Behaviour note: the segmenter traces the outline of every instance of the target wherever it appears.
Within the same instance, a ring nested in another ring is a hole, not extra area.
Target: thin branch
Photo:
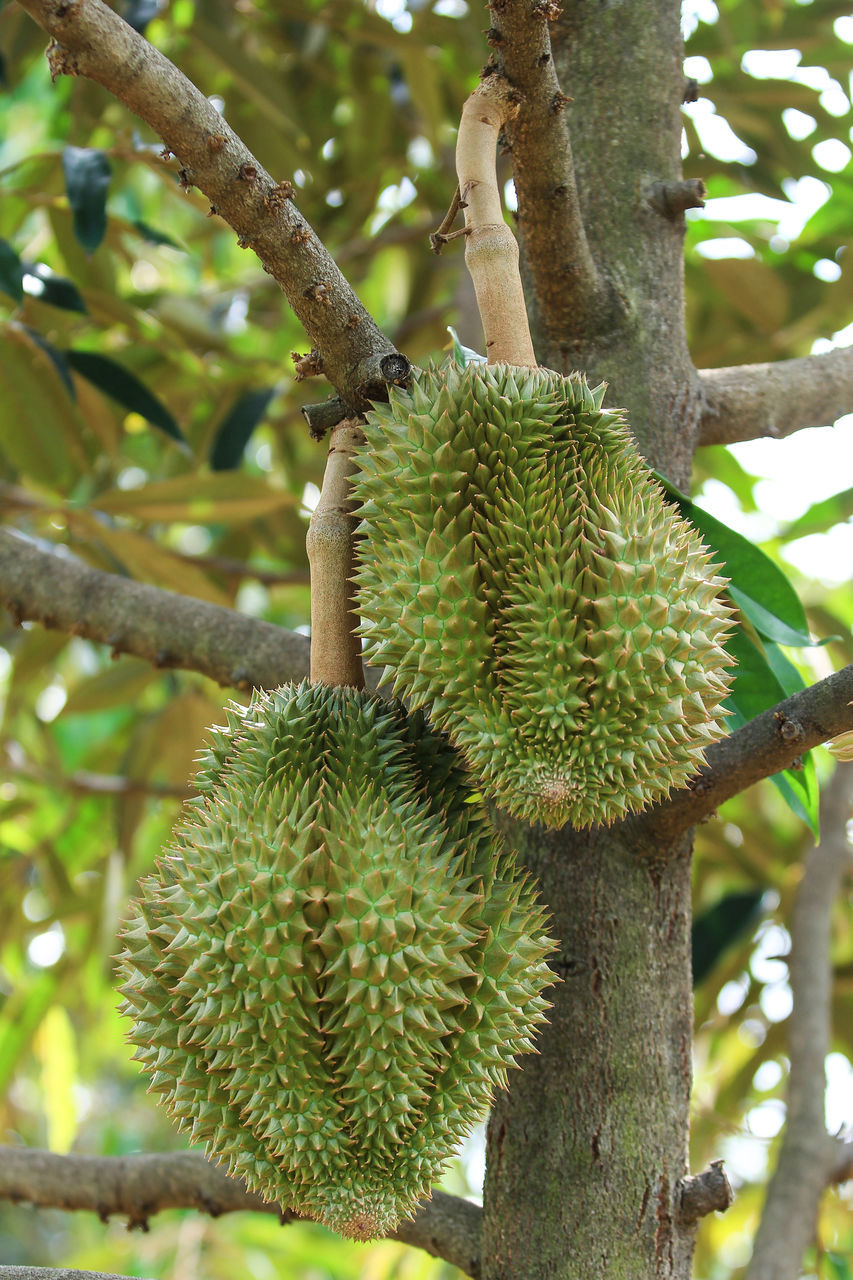
[[[25,537],[7,529],[0,529],[0,600],[17,623],[27,620],[109,645],[115,656],[129,652],[159,667],[178,667],[197,671],[225,686],[272,688],[289,681],[298,681],[308,675],[309,642],[306,637],[224,608],[88,567],[68,553],[42,550]]]
[[[169,61],[100,0],[18,0],[21,5],[55,41],[48,52],[52,74],[82,75],[102,85],[156,132],[181,162],[183,183],[200,187],[214,208],[237,232],[241,246],[253,248],[267,271],[276,279],[321,357],[326,375],[353,412],[365,408],[369,399],[385,396],[385,384],[379,365],[384,356],[396,354],[293,201],[293,189],[289,181],[275,182],[205,96]]]
[[[129,1227],[145,1226],[150,1216],[169,1208],[189,1208],[216,1217],[228,1212],[249,1211],[276,1215],[283,1223],[298,1220],[298,1216],[267,1202],[201,1156],[188,1152],[118,1157],[70,1156],[8,1146],[0,1148],[0,1199],[59,1209],[95,1211],[105,1221],[113,1214],[126,1216]],[[436,1191],[422,1206],[415,1218],[400,1225],[391,1237],[448,1261],[476,1280],[480,1267],[480,1208],[461,1198]]]
[[[830,1048],[831,1026],[832,971],[831,963],[832,909],[845,871],[853,868],[853,854],[847,836],[853,774],[841,765],[824,793],[821,807],[822,839],[808,854],[793,911],[789,967],[793,1004],[788,1026],[789,1074],[786,1128],[775,1173],[771,1180],[745,1280],[798,1280],[805,1250],[814,1236],[820,1198],[832,1176],[836,1157],[835,1143],[825,1132],[825,1060]]]
[[[610,296],[590,249],[582,217],[573,166],[567,107],[571,100],[560,89],[552,55],[548,21],[560,12],[554,0],[493,0],[490,7],[492,25],[486,37],[495,50],[495,67],[521,94],[521,107],[516,117],[505,124],[504,134],[510,150],[518,205],[518,232],[533,282],[541,330],[555,344],[589,333],[589,318]]]
[[[457,137],[456,164],[466,232],[465,262],[474,285],[484,332],[484,348],[490,364],[504,362],[518,366],[536,366],[518,264],[519,249],[515,237],[503,218],[496,176],[496,143],[501,128],[518,109],[517,96],[502,76],[492,75],[480,83],[464,103]]]
[[[700,422],[699,446],[726,444],[764,437],[781,438],[808,427],[832,424],[839,416],[853,411],[853,345],[820,354],[772,363],[700,370],[699,375],[704,401]]]
[[[349,480],[356,468],[356,450],[366,439],[356,420],[344,420],[332,429],[320,497],[312,515],[306,539],[306,547],[311,569],[311,640],[310,671],[312,683],[364,688],[360,641],[356,632],[358,623],[353,576],[355,569],[355,530],[358,520],[354,513],[355,504],[350,495]]]
[[[674,793],[643,815],[628,820],[628,826],[639,835],[655,840],[676,835],[695,823],[707,820],[722,803],[758,781],[793,765],[803,753],[853,727],[853,668],[851,664],[761,714],[727,738],[707,749],[705,765],[687,787]]]

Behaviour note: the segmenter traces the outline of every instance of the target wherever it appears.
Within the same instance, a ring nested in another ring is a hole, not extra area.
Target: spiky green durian
[[[247,709],[232,705],[201,759],[198,790],[153,877],[146,880],[123,938],[124,1009],[135,1019],[130,1037],[156,1091],[181,1127],[263,1196],[359,1240],[385,1234],[413,1210],[520,1053],[528,1051],[547,1004],[540,993],[553,977],[544,960],[552,947],[532,887],[491,830],[456,753],[416,715],[362,693],[305,684],[255,696]]]
[[[723,585],[699,536],[669,503],[637,452],[623,415],[602,409],[604,387],[591,391],[579,373],[564,377],[546,369],[450,365],[417,373],[411,392],[391,388],[389,403],[370,412],[353,493],[361,503],[359,593],[365,654],[415,707],[428,707],[431,718],[465,754],[488,794],[515,815],[552,825],[608,823],[666,795],[696,772],[706,745],[722,735],[720,707],[727,693],[725,635],[730,612],[718,595]]]

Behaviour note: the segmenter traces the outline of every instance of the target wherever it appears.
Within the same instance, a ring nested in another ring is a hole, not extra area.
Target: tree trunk
[[[672,847],[642,847],[629,822],[608,830],[547,832],[503,819],[503,826],[526,866],[538,878],[560,946],[551,1020],[539,1039],[540,1056],[528,1058],[494,1106],[488,1129],[482,1280],[689,1280],[695,1227],[678,1220],[678,1184],[687,1172],[688,1112],[691,1077],[690,834]],[[662,184],[679,184],[683,76],[679,5],[673,1],[580,3],[574,0],[552,28],[552,45],[561,88],[571,99],[569,122],[579,196],[592,252],[618,300],[621,313],[579,311],[577,332],[555,334],[526,277],[536,352],[541,363],[560,370],[583,369],[592,383],[610,383],[606,404],[625,407],[642,454],[682,486],[688,485],[699,407],[696,377],[686,345],[683,294],[683,212],[667,210],[659,199]]]
[[[506,833],[540,883],[553,915],[551,931],[561,944],[555,966],[563,980],[548,992],[555,1005],[538,1043],[541,1055],[529,1058],[497,1101],[489,1123],[483,1249],[483,1280],[656,1280],[689,1277],[693,1232],[678,1224],[676,1187],[686,1170],[692,1031],[690,968],[690,861],[688,840],[656,857],[630,839],[630,831],[548,832],[505,822]]]
[[[607,404],[625,407],[642,454],[678,484],[687,483],[698,424],[699,393],[685,333],[683,283],[684,216],[680,211],[666,213],[661,191],[681,181],[681,110],[684,85],[680,6],[675,0],[646,0],[642,3],[602,0],[592,3],[570,0],[552,30],[552,48],[561,88],[573,100],[568,108],[574,166],[584,223],[594,256],[625,310],[620,318],[578,307],[578,332],[553,335],[546,331],[537,301],[528,291],[534,340],[540,363],[562,370],[583,369],[592,383],[608,381]]]

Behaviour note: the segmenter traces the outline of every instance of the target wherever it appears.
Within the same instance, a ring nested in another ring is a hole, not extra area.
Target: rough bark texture
[[[148,1218],[168,1208],[193,1208],[215,1217],[232,1212],[249,1211],[274,1215],[284,1223],[298,1220],[298,1216],[247,1191],[242,1181],[229,1177],[221,1167],[193,1152],[118,1157],[66,1156],[51,1152],[5,1146],[0,1148],[0,1198],[32,1205],[97,1212],[104,1221],[116,1214],[127,1218],[129,1227],[146,1227]],[[430,1200],[424,1202],[415,1218],[400,1224],[394,1238],[445,1258],[476,1279],[478,1275],[481,1209],[460,1197],[435,1192]],[[35,1268],[21,1268],[21,1280],[38,1273]],[[0,1266],[0,1280],[5,1280],[6,1272]]]
[[[561,948],[559,965],[565,981],[555,987],[553,1017],[539,1043],[541,1056],[529,1059],[495,1107],[489,1124],[483,1246],[483,1280],[689,1280],[695,1223],[678,1211],[686,1173],[692,1030],[689,936],[690,908],[690,836],[672,832],[655,846],[624,826],[584,833],[513,826],[511,837],[528,868],[539,878]],[[573,99],[566,112],[572,143],[579,200],[591,251],[612,292],[590,302],[584,327],[554,340],[545,297],[531,308],[539,361],[557,369],[583,368],[592,382],[609,382],[608,403],[624,406],[644,456],[681,485],[687,484],[699,413],[697,381],[687,348],[683,312],[682,213],[669,217],[653,197],[658,184],[680,181],[682,53],[678,5],[662,0],[638,5],[573,1],[551,27],[551,41],[561,89]]]
[[[801,429],[830,422],[847,411],[853,395],[853,347],[843,347],[825,353],[767,364],[761,364],[704,370],[700,375],[704,401],[699,445],[725,444],[767,436],[781,438]]]
[[[554,1004],[549,1025],[538,1041],[540,1056],[529,1058],[495,1106],[489,1123],[484,1203],[483,1280],[635,1280],[689,1276],[694,1227],[678,1214],[680,1183],[685,1174],[692,1033],[689,936],[690,916],[690,859],[687,839],[650,861],[625,838],[599,829],[590,833],[550,832],[506,823],[508,833],[541,886],[552,913],[551,933],[561,941],[556,968],[563,980],[548,993]]]
[[[683,216],[666,217],[654,197],[656,184],[680,181],[681,103],[683,80],[679,5],[667,0],[633,4],[602,0],[595,4],[571,0],[551,29],[553,55],[562,91],[573,99],[566,109],[581,210],[592,254],[624,309],[615,321],[612,305],[606,300],[588,316],[586,328],[555,343],[544,325],[533,336],[540,362],[558,369],[584,369],[592,382],[609,382],[608,404],[625,407],[640,448],[650,462],[683,486],[688,478],[699,411],[697,381],[688,352],[683,315]]]

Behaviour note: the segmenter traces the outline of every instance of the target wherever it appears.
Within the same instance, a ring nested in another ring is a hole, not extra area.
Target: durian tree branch
[[[808,853],[793,911],[789,965],[793,1004],[788,1024],[789,1072],[786,1127],[776,1167],[767,1195],[745,1280],[798,1280],[804,1253],[813,1238],[820,1199],[833,1175],[837,1154],[835,1141],[825,1129],[825,1060],[831,1045],[832,958],[832,909],[845,874],[853,870],[853,851],[846,833],[853,795],[853,771],[841,764],[821,797],[821,842]]]
[[[456,161],[460,196],[464,206],[466,239],[465,260],[473,282],[484,331],[485,350],[489,363],[507,363],[520,366],[535,366],[537,362],[530,335],[524,296],[518,266],[518,243],[504,219],[496,172],[496,148],[499,133],[504,125],[518,110],[518,95],[501,75],[493,74],[480,83],[464,104],[457,138]]]
[[[358,523],[349,489],[349,478],[356,469],[356,451],[364,442],[364,435],[356,421],[345,420],[332,430],[320,497],[311,518],[306,543],[311,572],[311,641],[310,674],[313,683],[364,688],[360,642],[356,633],[358,621],[352,577],[355,570],[355,528]]]
[[[230,1212],[247,1211],[275,1215],[283,1222],[297,1221],[299,1217],[248,1192],[241,1182],[228,1176],[223,1169],[191,1152],[115,1157],[65,1155],[13,1146],[0,1146],[0,1200],[26,1203],[36,1207],[95,1212],[104,1220],[115,1214],[128,1218],[128,1227],[144,1227],[151,1216],[170,1208],[194,1209],[214,1217]],[[480,1225],[482,1210],[462,1198],[436,1191],[420,1208],[414,1219],[404,1222],[391,1237],[443,1259],[477,1280],[480,1269]]]
[[[537,311],[536,327],[558,346],[570,335],[574,338],[612,312],[612,296],[592,255],[583,221],[573,166],[567,107],[571,100],[561,90],[552,56],[549,23],[560,13],[556,4],[540,0],[494,0],[490,5],[491,27],[487,34],[497,69],[522,96],[517,115],[505,121],[503,133],[509,147],[518,204],[517,228],[532,284],[530,304]]]
[[[757,782],[795,764],[804,752],[853,728],[853,668],[852,664],[764,712],[725,739],[707,748],[705,765],[687,788],[674,792],[664,801],[638,817],[628,820],[631,828],[655,841],[670,838],[713,815],[718,806]]]
[[[702,404],[698,441],[699,446],[734,443],[763,437],[782,438],[804,428],[832,424],[839,416],[853,411],[853,345],[824,353],[770,363],[699,370]]]
[[[29,621],[109,645],[115,657],[125,652],[142,658],[159,667],[177,667],[197,671],[224,686],[272,688],[289,681],[297,681],[308,675],[309,642],[304,636],[222,607],[91,568],[70,555],[43,550],[21,535],[4,528],[0,530],[0,601],[16,622]]]
[[[237,233],[241,244],[254,250],[266,270],[276,280],[322,359],[324,372],[351,411],[365,409],[369,399],[384,397],[386,381],[380,364],[389,355],[408,364],[374,322],[332,258],[294,203],[290,182],[275,182],[207,98],[165,57],[101,0],[19,0],[20,5],[55,41],[47,52],[52,73],[84,76],[102,85],[161,138],[182,165],[181,181],[198,187]]]
[[[94,1272],[63,1268],[59,1269],[20,1265],[6,1266],[0,1265],[0,1280],[127,1280],[127,1278],[113,1273]]]

